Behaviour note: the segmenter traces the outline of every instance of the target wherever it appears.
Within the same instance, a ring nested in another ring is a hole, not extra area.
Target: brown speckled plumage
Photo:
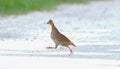
[[[75,46],[65,35],[61,34],[55,26],[52,20],[49,20],[48,23],[51,27],[52,29],[51,33],[51,37],[55,44],[55,50],[58,46],[59,45],[64,46],[68,48],[69,48],[70,52],[71,55],[73,53],[71,48],[68,46],[71,45]]]

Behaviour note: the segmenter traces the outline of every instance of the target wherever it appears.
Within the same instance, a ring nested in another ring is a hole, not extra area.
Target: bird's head
[[[52,20],[50,20],[46,23],[48,24],[52,27],[54,27],[54,24]]]

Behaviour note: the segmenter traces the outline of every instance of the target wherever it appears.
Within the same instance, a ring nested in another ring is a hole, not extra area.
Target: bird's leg
[[[59,44],[55,44],[55,49],[57,49],[58,45]]]
[[[73,54],[73,53],[72,49],[68,46],[67,47],[70,51],[69,57],[71,54]]]

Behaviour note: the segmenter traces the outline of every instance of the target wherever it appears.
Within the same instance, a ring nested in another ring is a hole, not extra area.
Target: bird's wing
[[[59,41],[66,42],[71,42],[66,36],[60,33],[60,34],[57,35],[60,37],[57,37]]]

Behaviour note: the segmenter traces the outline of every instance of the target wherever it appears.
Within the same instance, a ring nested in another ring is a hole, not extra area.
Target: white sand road
[[[63,68],[72,69],[74,68],[79,69],[120,69],[120,36],[119,38],[120,32],[120,0],[107,0],[109,1],[104,1],[92,2],[85,4],[66,4],[58,6],[55,10],[49,11],[43,11],[41,12],[39,11],[21,15],[15,15],[4,17],[0,16],[0,69],[42,69],[40,68],[47,69],[65,69]],[[54,46],[54,44],[50,37],[50,33],[51,29],[50,28],[47,24],[48,19],[52,19],[55,23],[56,27],[65,35],[75,43],[77,47],[71,47],[74,52],[71,56],[67,55],[69,54],[69,50],[66,48],[60,46],[58,49],[46,49],[46,47],[50,46]]]

